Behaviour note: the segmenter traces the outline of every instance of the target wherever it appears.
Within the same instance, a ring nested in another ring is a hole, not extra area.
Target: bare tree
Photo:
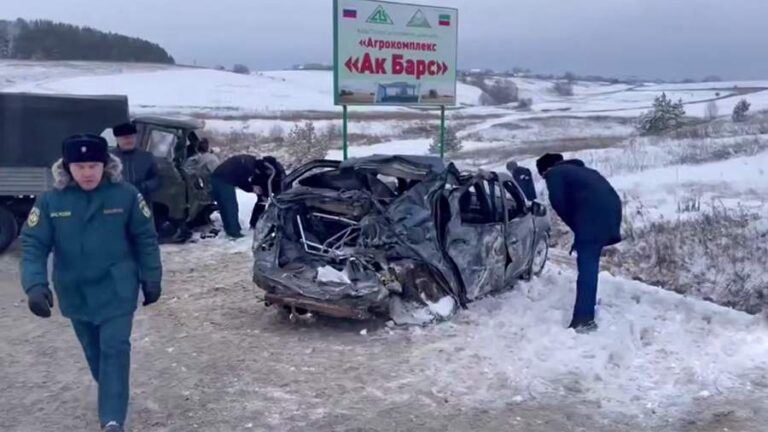
[[[276,124],[271,127],[268,137],[276,142],[281,143],[284,141],[285,136],[285,132],[282,126],[278,124]]]
[[[718,106],[716,102],[717,101],[711,101],[707,104],[705,114],[705,119],[711,121],[716,119],[718,115]]]
[[[487,93],[483,91],[480,96],[478,100],[480,105],[483,106],[492,106],[496,104],[495,100]]]
[[[296,167],[316,159],[321,159],[326,157],[329,149],[330,143],[317,134],[314,122],[308,121],[301,125],[296,123],[285,139],[286,153],[288,157],[288,161],[287,165],[289,168]]]
[[[246,66],[242,64],[235,64],[233,67],[232,72],[240,74],[244,74],[246,75],[250,74],[250,69]]]
[[[553,85],[553,89],[555,93],[561,96],[574,96],[573,84],[569,81],[558,81]]]
[[[526,110],[530,110],[532,107],[533,103],[533,99],[531,98],[520,98],[518,102],[517,108],[519,109]]]

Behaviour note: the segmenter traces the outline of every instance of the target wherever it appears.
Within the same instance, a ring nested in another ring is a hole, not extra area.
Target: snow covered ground
[[[127,94],[134,114],[161,113],[203,114],[211,116],[255,115],[287,111],[340,111],[332,104],[332,71],[285,71],[255,72],[250,75],[240,75],[224,71],[174,66],[73,62],[0,61],[0,91],[83,94]],[[552,91],[553,82],[526,78],[511,78],[519,87],[521,97],[534,99],[534,113],[584,115],[604,113],[621,116],[633,116],[649,108],[654,98],[664,90],[673,99],[682,98],[693,115],[703,115],[706,101],[717,98],[721,113],[728,113],[740,98],[740,92],[747,92],[755,110],[768,109],[768,81],[736,82],[634,86],[593,83],[575,83],[573,97],[562,97]],[[478,114],[504,111],[497,108],[477,107],[481,91],[475,87],[458,83],[459,104]],[[356,107],[355,112],[397,112],[403,109],[388,107]]]
[[[251,280],[250,241],[216,238],[178,246],[164,246],[165,294],[160,304],[139,311],[135,324],[132,422],[135,430],[381,431],[402,430],[437,431],[495,430],[516,431],[761,431],[768,422],[768,324],[763,316],[753,316],[602,272],[598,332],[585,336],[565,329],[573,303],[575,279],[574,260],[558,249],[543,276],[510,292],[478,301],[446,322],[426,327],[392,327],[380,322],[355,323],[321,319],[308,326],[291,324],[263,305]],[[544,151],[562,151],[602,170],[632,207],[655,220],[680,218],[679,203],[691,197],[768,214],[767,136],[759,130],[723,129],[722,134],[704,139],[638,139],[628,119],[647,109],[661,90],[688,103],[689,114],[703,115],[707,100],[715,98],[723,117],[742,96],[753,102],[753,111],[768,108],[768,81],[641,86],[576,83],[571,99],[553,94],[550,81],[516,79],[522,97],[534,98],[533,111],[471,106],[449,113],[458,123],[465,150],[453,156],[459,166],[502,170],[509,156],[534,169],[534,156]],[[296,121],[314,118],[318,129],[339,123],[331,99],[330,72],[265,71],[248,76],[202,69],[147,65],[17,62],[0,61],[0,91],[128,94],[133,114],[166,113],[206,116],[208,129],[219,132],[237,131],[267,136],[276,125],[287,132]],[[52,428],[87,430],[95,423],[93,386],[69,324],[59,316],[45,322],[31,316],[18,286],[18,245],[0,259],[0,407],[0,431],[25,431]],[[352,157],[378,153],[426,155],[432,138],[402,138],[405,130],[425,120],[406,120],[413,110],[377,108],[359,111],[383,116],[351,122],[351,133],[380,137],[384,143],[349,148]],[[242,225],[247,226],[255,196],[238,192]],[[459,85],[461,103],[476,106],[480,89]],[[701,162],[683,162],[691,150],[718,156]],[[754,151],[742,152],[744,140],[754,140]],[[340,150],[331,150],[329,157],[341,158]]]
[[[539,432],[558,430],[620,431],[756,430],[768,420],[763,405],[768,395],[768,328],[762,319],[602,273],[599,332],[581,336],[565,329],[572,302],[575,272],[559,258],[540,279],[520,285],[515,291],[479,301],[448,322],[423,328],[390,328],[381,323],[320,320],[308,326],[291,324],[261,304],[250,280],[250,240],[211,239],[192,244],[162,248],[167,275],[164,298],[156,306],[140,310],[135,321],[132,423],[135,431],[236,430],[285,431],[311,430],[430,431],[501,430]],[[26,431],[46,425],[86,431],[95,421],[93,387],[69,324],[59,317],[43,322],[28,313],[18,286],[15,256],[0,257],[0,308],[2,379],[0,430]],[[28,416],[28,406],[36,406],[36,416]]]
[[[575,275],[572,270],[554,265],[545,275],[511,293],[481,301],[453,322],[418,333],[420,342],[425,344],[418,357],[431,359],[430,373],[440,383],[435,392],[463,396],[485,406],[503,405],[510,402],[578,397],[586,398],[611,413],[635,414],[642,418],[671,418],[690,407],[696,399],[725,394],[748,394],[754,389],[747,376],[764,376],[768,366],[768,327],[759,319],[667,292],[661,293],[656,288],[602,274],[598,322],[602,328],[595,337],[581,336],[564,329],[570,319]],[[470,367],[459,360],[464,354],[479,359],[476,367]],[[498,396],[499,389],[508,395],[505,399]],[[435,355],[442,361],[433,362]]]
[[[17,69],[26,65],[0,63],[0,77],[7,72],[13,76],[0,89],[10,92],[81,94],[124,94],[128,96],[132,114],[172,113],[203,114],[211,116],[254,115],[286,111],[339,111],[333,106],[332,85],[332,73],[320,71],[283,71],[256,73],[249,75],[206,69],[168,67],[156,70],[131,70],[115,69],[112,75],[99,68],[92,73],[83,73],[82,68],[62,75],[74,75],[63,79],[57,68],[47,75],[42,70],[31,79],[21,79]],[[480,90],[462,88],[459,95],[467,98],[459,103],[476,104]],[[366,108],[362,107],[357,110],[390,112],[403,110],[400,108],[386,107]]]

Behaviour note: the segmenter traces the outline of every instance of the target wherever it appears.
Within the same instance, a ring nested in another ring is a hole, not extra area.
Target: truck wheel
[[[13,213],[3,207],[0,207],[0,254],[14,241],[18,234],[18,224]]]

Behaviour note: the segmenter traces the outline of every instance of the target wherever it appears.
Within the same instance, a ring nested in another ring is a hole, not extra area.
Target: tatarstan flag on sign
[[[442,26],[450,26],[451,24],[451,16],[448,14],[440,14],[439,17],[439,25]]]

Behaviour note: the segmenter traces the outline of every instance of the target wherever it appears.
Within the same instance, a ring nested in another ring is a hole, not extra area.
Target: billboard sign
[[[456,104],[458,13],[457,9],[367,0],[334,0],[334,100],[336,105],[376,105],[435,106]]]

